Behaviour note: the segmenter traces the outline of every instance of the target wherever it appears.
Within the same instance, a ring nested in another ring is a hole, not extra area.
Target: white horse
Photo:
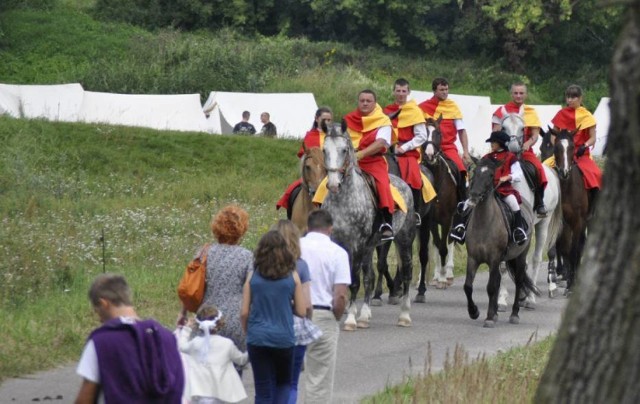
[[[554,244],[562,226],[562,209],[560,201],[560,184],[556,172],[543,164],[544,171],[548,182],[544,194],[544,203],[549,213],[546,217],[541,218],[534,214],[535,249],[527,264],[529,275],[535,284],[538,278],[543,253],[548,251]],[[525,124],[523,117],[523,107],[519,113],[507,113],[503,110],[502,128],[511,138],[509,146],[510,151],[519,153],[522,148]],[[525,180],[513,184],[514,188],[518,191],[523,199],[533,206],[534,202],[534,194]],[[501,283],[498,304],[500,311],[505,311],[507,307],[508,292],[505,286]],[[555,277],[547,275],[549,297],[553,297],[557,288]],[[528,308],[535,308],[536,300],[534,294],[529,294],[523,304]],[[504,264],[500,267],[504,274]],[[552,268],[552,262],[548,268]]]

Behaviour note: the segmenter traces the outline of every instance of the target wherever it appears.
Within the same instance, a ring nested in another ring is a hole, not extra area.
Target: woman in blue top
[[[295,338],[293,326],[293,314],[304,317],[306,310],[300,279],[296,271],[296,260],[282,235],[277,231],[272,230],[263,235],[256,248],[254,255],[255,270],[248,278],[244,286],[241,313],[242,326],[247,335],[247,347],[254,377],[255,403],[273,403],[284,404],[288,402],[291,387]]]

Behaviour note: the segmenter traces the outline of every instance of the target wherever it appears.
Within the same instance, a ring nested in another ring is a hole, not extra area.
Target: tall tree
[[[640,0],[629,0],[627,4],[627,21],[613,57],[610,80],[611,102],[611,126],[609,130],[607,164],[604,176],[604,187],[594,223],[590,231],[583,263],[579,269],[579,286],[569,302],[558,337],[537,393],[536,403],[640,403],[640,246],[637,236],[640,225],[640,212],[635,211],[640,205],[640,135],[640,23]]]

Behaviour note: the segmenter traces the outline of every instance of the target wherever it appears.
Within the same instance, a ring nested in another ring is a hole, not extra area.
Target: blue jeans
[[[296,345],[294,349],[293,375],[292,380],[291,390],[289,398],[288,404],[296,404],[297,400],[299,378],[302,368],[304,357],[306,350],[306,346],[302,345]]]
[[[259,346],[247,344],[247,349],[253,372],[256,404],[287,404],[289,399],[292,384],[293,366],[293,357],[294,347],[286,348],[275,348],[263,346]]]

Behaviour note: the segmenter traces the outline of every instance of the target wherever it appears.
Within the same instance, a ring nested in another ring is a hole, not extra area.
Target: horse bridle
[[[337,173],[341,174],[339,183],[343,183],[342,182],[346,176],[350,175],[348,169],[350,168],[352,156],[352,153],[349,153],[345,158],[343,163],[341,167],[334,168],[330,167],[325,167],[327,172],[327,174],[332,173]],[[354,148],[349,148],[350,152]],[[350,139],[346,140],[350,141]]]

